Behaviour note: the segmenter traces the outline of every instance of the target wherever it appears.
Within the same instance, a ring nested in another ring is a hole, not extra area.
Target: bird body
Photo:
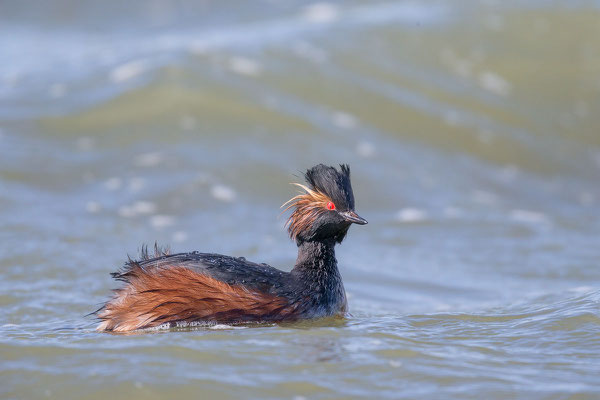
[[[366,224],[354,211],[354,199],[350,182],[349,166],[342,165],[340,170],[320,164],[308,170],[305,175],[308,186],[300,185],[305,192],[288,201],[286,209],[294,208],[287,224],[290,235],[298,244],[298,256],[293,269],[288,273],[264,264],[253,263],[242,257],[237,258],[218,254],[193,252],[189,253],[168,254],[156,248],[153,257],[145,249],[139,260],[131,260],[118,272],[111,274],[114,278],[124,282],[124,286],[116,290],[114,296],[96,313],[101,322],[97,330],[123,332],[166,325],[171,326],[194,323],[222,323],[235,324],[255,322],[277,322],[342,315],[347,311],[346,297],[335,255],[335,245],[343,240],[351,223]]]

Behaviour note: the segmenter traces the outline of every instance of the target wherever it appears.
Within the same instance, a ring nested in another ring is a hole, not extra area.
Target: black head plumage
[[[286,203],[288,209],[294,207],[294,211],[290,216],[287,223],[290,236],[299,243],[310,241],[324,241],[332,239],[339,244],[345,237],[351,223],[364,224],[368,223],[354,212],[354,198],[350,178],[350,170],[348,165],[342,164],[339,170],[333,167],[320,164],[311,168],[304,174],[308,186],[296,184],[306,192],[296,196]]]
[[[340,164],[339,172],[336,168],[322,164],[319,164],[309,169],[305,174],[306,182],[310,185],[311,189],[315,190],[328,196],[334,203],[337,209],[342,211],[349,210],[354,210],[354,198],[350,178],[350,167],[346,164]]]

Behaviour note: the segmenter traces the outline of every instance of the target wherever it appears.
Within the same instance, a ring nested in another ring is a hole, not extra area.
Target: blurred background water
[[[312,3],[296,1],[50,1],[40,2],[2,1],[0,13],[0,398],[152,399],[177,397],[327,399],[331,398],[600,399],[600,1],[355,1]],[[337,252],[352,315],[345,321],[242,328],[219,327],[124,336],[96,333],[94,318],[84,316],[106,300],[115,284],[108,276],[144,243],[170,244],[173,251],[200,250],[241,256],[290,270],[297,251],[285,232],[279,206],[295,193],[291,185],[305,169],[319,162],[351,164],[357,209],[371,224],[353,228]]]

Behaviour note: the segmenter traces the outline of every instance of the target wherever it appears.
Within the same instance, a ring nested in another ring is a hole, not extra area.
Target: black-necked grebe
[[[139,261],[130,260],[120,271],[111,275],[126,284],[96,313],[101,323],[96,330],[121,332],[167,325],[198,323],[220,323],[235,324],[253,322],[276,322],[341,315],[347,311],[347,301],[341,277],[338,270],[334,247],[344,239],[351,223],[366,225],[367,221],[357,215],[354,210],[354,200],[348,165],[340,165],[340,169],[319,164],[305,172],[306,185],[296,184],[305,191],[283,205],[294,210],[287,221],[288,232],[298,247],[298,256],[294,268],[288,273],[264,264],[258,264],[239,258],[216,254],[194,252],[169,255],[157,249],[153,258],[144,250]]]

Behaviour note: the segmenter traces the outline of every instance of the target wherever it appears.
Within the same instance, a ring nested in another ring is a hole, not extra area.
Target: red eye
[[[335,204],[332,202],[328,202],[327,205],[327,209],[331,210],[335,210]]]

